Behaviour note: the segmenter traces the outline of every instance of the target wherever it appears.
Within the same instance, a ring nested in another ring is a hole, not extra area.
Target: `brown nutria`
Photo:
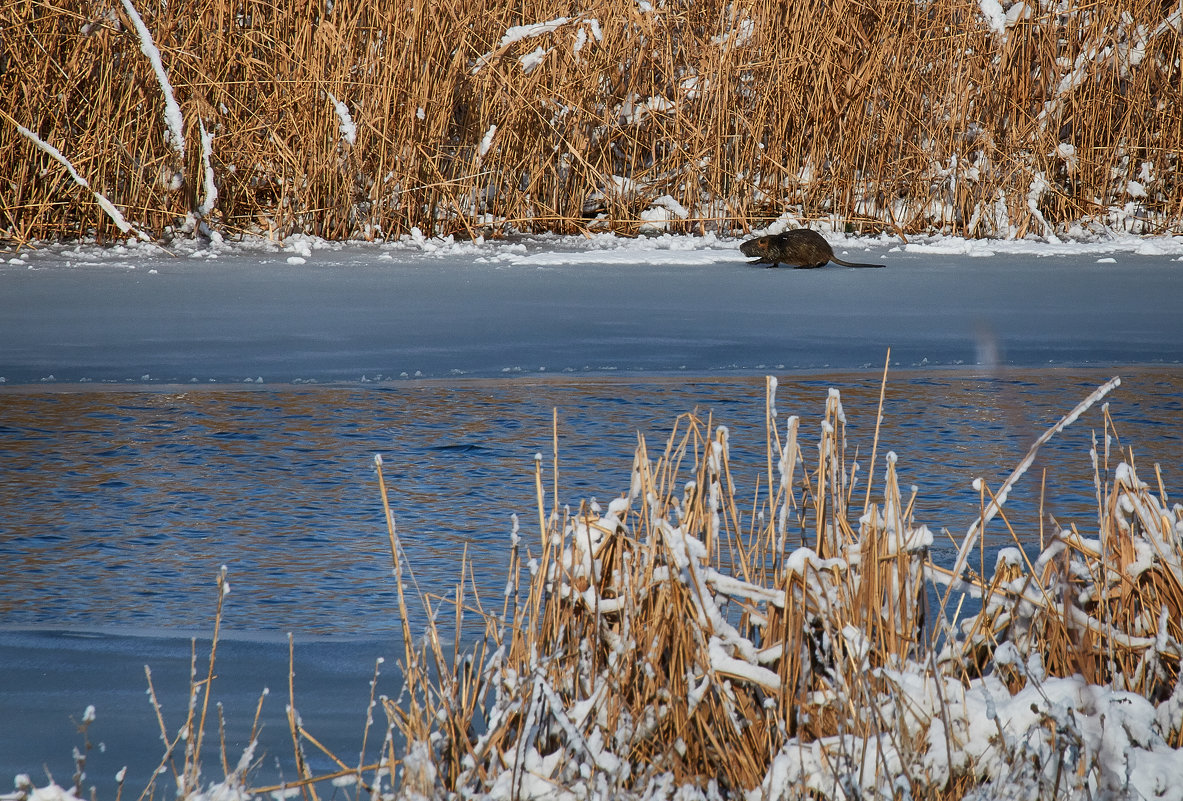
[[[797,268],[820,268],[830,261],[843,266],[858,268],[877,268],[885,265],[879,264],[855,263],[845,261],[835,256],[829,243],[817,232],[809,229],[795,229],[775,235],[768,235],[745,241],[740,246],[741,252],[746,256],[756,258],[755,264],[765,263],[770,267],[775,267],[782,263]]]

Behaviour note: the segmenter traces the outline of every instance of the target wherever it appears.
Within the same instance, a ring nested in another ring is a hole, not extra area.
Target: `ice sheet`
[[[308,239],[240,244],[177,242],[167,253],[157,245],[58,247],[7,255],[0,269],[0,377],[10,384],[49,381],[243,382],[340,381],[409,377],[500,376],[524,373],[699,373],[860,368],[881,365],[887,346],[900,366],[999,364],[1026,366],[1113,363],[1176,363],[1183,352],[1183,325],[1174,301],[1183,295],[1183,239],[1121,239],[1100,243],[975,242],[964,240],[831,239],[839,256],[885,262],[885,270],[852,270],[833,265],[815,271],[749,266],[733,240],[662,236],[637,240],[536,238],[512,242],[469,243],[413,238],[387,245],[333,244]]]

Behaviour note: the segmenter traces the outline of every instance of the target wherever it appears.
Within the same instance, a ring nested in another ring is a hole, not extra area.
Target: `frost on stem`
[[[154,43],[151,34],[136,9],[131,0],[122,0],[123,6],[131,20],[139,37],[142,51],[151,64],[162,90],[165,104],[164,116],[168,131],[168,142],[182,159],[184,152],[183,118],[162,62],[161,55]]]

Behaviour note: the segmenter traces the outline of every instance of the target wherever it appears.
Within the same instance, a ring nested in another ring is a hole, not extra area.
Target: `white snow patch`
[[[478,156],[482,158],[488,153],[492,145],[493,140],[497,130],[497,125],[492,123],[482,138],[478,150]]]
[[[528,75],[541,65],[550,50],[539,46],[533,51],[518,58],[518,61],[524,73]]]
[[[979,7],[986,22],[992,31],[1001,34],[1005,32],[1006,24],[1006,15],[999,0],[979,0]]]
[[[755,23],[749,18],[745,18],[738,23],[735,28],[711,39],[712,44],[723,47],[724,49],[739,48],[748,44],[755,34]]]
[[[329,99],[339,120],[339,130],[343,141],[352,147],[356,142],[357,129],[346,104],[338,99],[330,92],[326,92]]]
[[[218,191],[211,163],[213,133],[207,132],[203,121],[199,120],[201,138],[203,173],[203,180],[204,198],[198,209],[198,214],[203,218],[207,217],[213,209],[218,196]]]

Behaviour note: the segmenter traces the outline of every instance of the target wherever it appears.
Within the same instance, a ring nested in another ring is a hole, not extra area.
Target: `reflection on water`
[[[575,380],[397,384],[375,387],[11,392],[0,393],[0,551],[6,577],[0,589],[0,618],[6,626],[207,630],[214,607],[213,577],[222,563],[231,570],[226,625],[234,631],[358,635],[398,629],[387,542],[372,464],[373,453],[383,453],[393,508],[417,580],[423,590],[447,592],[466,546],[482,588],[496,594],[503,585],[512,512],[520,515],[525,532],[534,518],[533,456],[540,451],[550,465],[552,410],[558,408],[562,500],[575,506],[587,497],[611,498],[626,489],[637,431],[660,445],[678,414],[696,409],[731,429],[733,470],[749,502],[764,464],[763,380]],[[919,487],[916,518],[934,529],[963,533],[976,510],[975,475],[997,487],[1037,436],[1108,377],[1109,373],[1045,371],[992,378],[940,372],[890,377],[879,453],[897,451],[902,485]],[[1006,506],[1013,525],[1029,543],[1039,537],[1040,482],[1046,469],[1047,513],[1089,531],[1095,515],[1088,446],[1103,417],[1097,407],[1049,444]],[[1110,403],[1124,445],[1133,445],[1139,465],[1162,462],[1168,490],[1180,482],[1183,375],[1145,370],[1126,376]],[[880,377],[866,374],[780,380],[779,415],[800,414],[807,442],[815,437],[828,386],[842,389],[850,438],[864,471],[873,436]],[[991,524],[989,545],[1011,542],[1004,524]]]

